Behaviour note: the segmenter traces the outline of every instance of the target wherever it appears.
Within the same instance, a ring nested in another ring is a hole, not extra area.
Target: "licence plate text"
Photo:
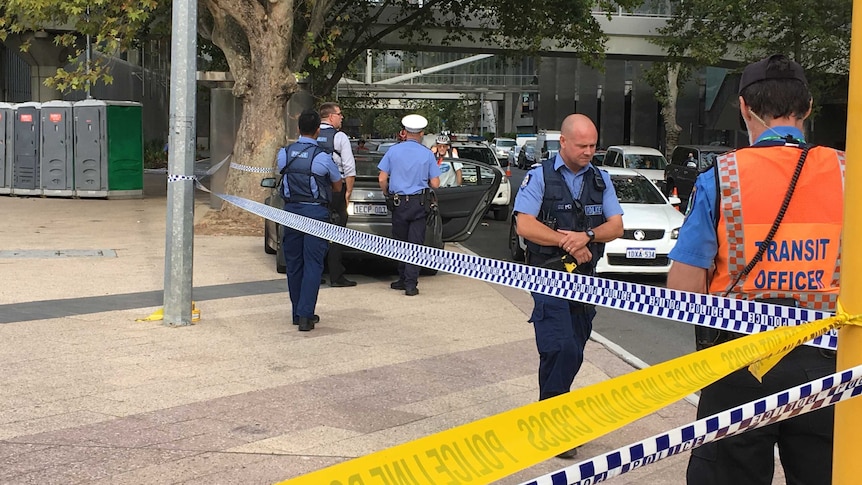
[[[656,259],[656,249],[652,248],[626,248],[626,258],[631,259]]]
[[[368,214],[379,215],[388,215],[388,210],[385,205],[369,204],[354,204],[354,213],[364,215]]]

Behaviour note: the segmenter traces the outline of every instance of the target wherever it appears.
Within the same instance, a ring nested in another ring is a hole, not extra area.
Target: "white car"
[[[516,146],[516,140],[512,138],[494,138],[490,144],[490,148],[495,151],[495,153],[498,159],[503,159],[508,157],[508,153],[512,148]]]
[[[609,174],[624,212],[623,218],[624,236],[605,244],[605,254],[597,263],[596,273],[666,274],[671,266],[667,255],[675,245],[684,217],[676,208],[681,202],[677,197],[666,198],[652,182],[635,170],[609,167],[603,167]],[[521,261],[526,247],[523,239],[516,233],[516,219],[513,215],[510,230],[509,246],[512,258]]]
[[[665,169],[668,164],[667,160],[659,150],[650,147],[626,145],[616,145],[608,147],[602,162],[602,167],[616,167],[634,169],[651,180],[660,189],[664,192],[665,178]]]

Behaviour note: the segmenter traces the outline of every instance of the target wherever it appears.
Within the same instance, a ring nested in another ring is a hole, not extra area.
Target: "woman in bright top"
[[[443,160],[446,158],[458,158],[457,150],[453,149],[450,144],[450,138],[446,135],[441,135],[437,137],[435,145],[431,149],[437,159],[437,163],[440,171],[440,187],[460,186],[462,182],[462,164],[458,162]]]

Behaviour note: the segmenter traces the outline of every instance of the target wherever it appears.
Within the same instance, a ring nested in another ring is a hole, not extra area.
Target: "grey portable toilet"
[[[41,184],[43,196],[74,196],[73,145],[73,103],[66,101],[48,101],[41,104]]]
[[[12,165],[12,194],[19,195],[41,195],[42,191],[40,183],[39,153],[40,149],[40,102],[28,102],[15,105],[14,127],[13,132],[14,140]]]
[[[108,173],[107,167],[106,116],[106,102],[101,100],[87,99],[73,103],[74,125],[74,156],[75,194],[79,197],[107,197],[108,193],[107,181]]]
[[[14,127],[13,123],[14,117],[14,106],[7,103],[0,103],[0,194],[10,194],[12,182],[12,169],[11,162],[12,158],[13,134]]]

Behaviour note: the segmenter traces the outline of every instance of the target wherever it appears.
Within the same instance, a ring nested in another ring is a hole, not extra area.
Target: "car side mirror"
[[[677,206],[681,204],[681,199],[677,196],[670,196],[668,199],[669,203],[674,206]]]
[[[260,186],[263,187],[270,188],[274,188],[278,185],[277,184],[276,178],[272,177],[268,177],[261,180]]]

